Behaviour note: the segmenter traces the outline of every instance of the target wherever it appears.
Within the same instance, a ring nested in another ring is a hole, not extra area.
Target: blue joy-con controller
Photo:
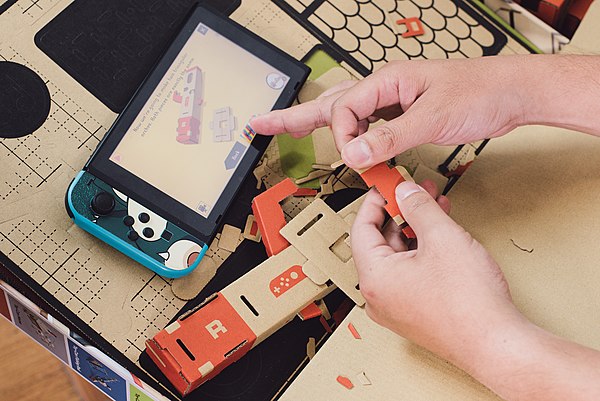
[[[66,207],[75,224],[160,275],[169,278],[178,278],[188,274],[197,267],[208,248],[205,243],[107,184],[87,171],[81,171],[70,184],[66,197]]]

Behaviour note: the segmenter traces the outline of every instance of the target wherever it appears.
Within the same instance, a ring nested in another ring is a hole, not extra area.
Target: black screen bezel
[[[92,174],[126,195],[205,242],[209,241],[214,235],[221,218],[233,200],[241,184],[264,152],[270,141],[270,137],[258,135],[254,138],[231,178],[207,218],[199,214],[135,175],[108,159],[125,134],[199,23],[202,23],[288,76],[289,80],[272,108],[279,109],[287,107],[293,102],[301,85],[306,79],[310,71],[308,67],[280,50],[240,25],[205,8],[199,6],[194,10],[163,56],[142,84],[132,99],[107,133],[85,168]],[[198,174],[198,185],[202,185],[202,175]]]

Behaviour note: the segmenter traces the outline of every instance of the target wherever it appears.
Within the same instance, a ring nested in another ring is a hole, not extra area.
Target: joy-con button
[[[136,232],[132,230],[128,232],[127,236],[129,240],[134,241],[138,240],[139,238],[139,234]]]
[[[147,227],[143,229],[142,233],[144,237],[148,238],[152,238],[154,235],[154,231],[152,228],[148,227]]]
[[[126,216],[123,220],[123,224],[128,227],[132,227],[135,222],[134,218],[131,216]]]
[[[148,213],[143,212],[139,214],[138,218],[140,222],[144,223],[148,223],[150,220],[150,215],[149,217]]]
[[[115,201],[113,196],[106,192],[100,192],[95,195],[91,202],[90,206],[93,212],[98,215],[103,216],[110,214],[114,210],[115,206]]]

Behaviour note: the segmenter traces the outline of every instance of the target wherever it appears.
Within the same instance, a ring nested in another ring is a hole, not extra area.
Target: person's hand
[[[366,300],[366,312],[373,320],[412,341],[464,367],[467,362],[462,359],[474,350],[465,344],[474,345],[487,338],[488,332],[512,325],[521,325],[525,320],[513,305],[507,284],[499,267],[483,247],[447,215],[450,205],[446,197],[437,197],[437,190],[432,182],[424,182],[421,187],[410,181],[398,185],[396,195],[401,212],[416,234],[418,243],[416,250],[408,250],[401,238],[399,227],[392,221],[382,228],[385,216],[384,200],[375,190],[369,192],[353,224],[351,235],[353,257],[359,274],[360,289]]]
[[[331,126],[336,144],[345,163],[351,168],[365,168],[389,159],[411,148],[427,143],[450,145],[463,144],[486,138],[497,137],[524,123],[523,113],[528,109],[524,103],[522,92],[528,90],[517,80],[521,70],[527,69],[527,59],[523,57],[487,57],[473,60],[451,60],[401,61],[391,62],[373,74],[358,82],[344,82],[328,91],[313,101],[253,118],[250,123],[256,132],[265,135],[288,133],[295,137],[301,137],[309,134],[317,127]],[[389,121],[371,129],[368,124],[382,118]],[[510,89],[506,89],[506,82],[512,82]]]
[[[385,200],[374,189],[368,193],[352,227],[351,237],[353,258],[359,275],[360,289],[366,300],[366,312],[376,322],[433,352],[461,368],[508,401],[600,400],[600,352],[562,339],[536,326],[525,318],[513,304],[507,283],[498,265],[483,247],[447,215],[450,207],[448,199],[438,194],[433,182],[423,182],[421,187],[411,182],[403,182],[397,187],[396,196],[401,212],[416,234],[418,247],[409,250],[402,239],[399,228],[392,220],[383,228]]]

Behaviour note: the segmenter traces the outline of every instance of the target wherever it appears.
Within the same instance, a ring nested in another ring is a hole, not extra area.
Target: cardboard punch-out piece
[[[280,234],[279,230],[284,227],[286,223],[284,214],[280,204],[283,200],[297,192],[298,188],[291,179],[287,178],[264,192],[255,197],[252,203],[252,208],[255,220],[258,226],[268,256],[275,255],[290,245]]]
[[[403,218],[396,200],[395,193],[395,189],[401,182],[408,181],[414,181],[403,166],[390,167],[384,162],[365,170],[357,170],[357,171],[368,187],[375,187],[385,200],[386,204],[385,209],[390,216],[396,223],[397,225],[402,226],[402,231],[405,236],[410,239],[417,238],[414,232],[406,223]]]
[[[345,240],[349,235],[350,227],[340,215],[336,213],[321,199],[316,199],[302,211],[284,227],[280,231],[284,238],[304,255],[310,263],[304,273],[310,278],[317,283],[330,280],[358,305],[363,305],[365,301],[358,288],[358,276],[349,247]]]

